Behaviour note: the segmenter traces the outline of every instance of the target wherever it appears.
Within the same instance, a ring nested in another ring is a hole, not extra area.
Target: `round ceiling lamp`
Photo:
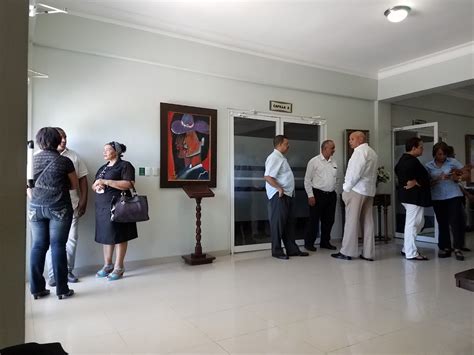
[[[390,22],[400,22],[404,20],[408,15],[411,9],[409,6],[405,6],[403,5],[401,6],[395,6],[385,11],[384,14]]]

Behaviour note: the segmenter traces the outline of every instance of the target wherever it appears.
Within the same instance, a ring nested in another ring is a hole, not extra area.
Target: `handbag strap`
[[[136,190],[133,182],[131,180],[130,182],[132,186],[131,191],[132,189],[132,196],[137,196],[138,194]]]

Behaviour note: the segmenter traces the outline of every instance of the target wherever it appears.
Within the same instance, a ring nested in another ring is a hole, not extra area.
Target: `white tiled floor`
[[[467,253],[464,263],[453,258],[437,259],[435,249],[422,249],[432,260],[425,262],[404,260],[399,254],[400,247],[394,243],[377,245],[377,259],[374,263],[360,260],[344,261],[331,258],[328,250],[319,250],[306,258],[294,257],[287,261],[271,258],[268,251],[220,257],[213,264],[193,267],[178,262],[127,270],[122,280],[111,282],[83,274],[80,282],[72,286],[77,293],[73,298],[60,301],[52,295],[36,301],[27,293],[26,310],[26,341],[47,342],[59,341],[70,354],[322,354],[474,354],[474,293],[455,287],[454,273],[474,267],[474,252]]]

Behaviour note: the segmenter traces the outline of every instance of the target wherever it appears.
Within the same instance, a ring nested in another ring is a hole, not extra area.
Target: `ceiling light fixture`
[[[403,21],[408,15],[411,9],[409,6],[406,6],[403,5],[399,6],[395,6],[385,11],[384,14],[390,22],[394,22],[395,23]]]
[[[68,14],[67,9],[61,9],[50,6],[45,4],[39,3],[36,5],[30,5],[29,8],[29,17],[34,17],[37,15],[42,14],[46,14],[63,13]]]

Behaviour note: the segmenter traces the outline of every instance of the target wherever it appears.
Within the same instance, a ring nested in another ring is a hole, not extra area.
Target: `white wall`
[[[205,251],[230,251],[230,207],[229,126],[228,107],[267,111],[269,100],[274,99],[293,103],[294,114],[307,116],[320,115],[328,121],[328,137],[334,139],[337,147],[336,158],[342,164],[343,130],[347,128],[374,129],[374,110],[372,101],[318,93],[307,90],[298,90],[185,70],[155,63],[131,60],[126,49],[128,45],[137,47],[136,30],[120,29],[121,33],[132,30],[133,44],[125,35],[120,38],[104,37],[99,51],[106,53],[110,48],[109,43],[121,42],[121,59],[90,53],[82,41],[80,48],[88,53],[73,50],[77,37],[82,37],[82,30],[96,31],[95,39],[101,38],[111,25],[73,17],[75,32],[62,21],[54,31],[47,17],[36,25],[42,45],[34,45],[33,56],[35,68],[49,74],[49,79],[35,81],[33,89],[33,132],[46,125],[63,127],[68,134],[69,146],[84,157],[92,175],[102,163],[102,144],[115,139],[129,146],[125,158],[136,166],[159,166],[160,145],[159,122],[159,103],[165,102],[218,109],[218,165],[216,197],[203,200],[203,247]],[[194,251],[194,204],[181,189],[159,189],[159,177],[137,177],[137,189],[148,196],[152,221],[139,224],[139,238],[131,243],[126,260],[140,260],[185,254]],[[81,222],[77,266],[100,264],[102,260],[100,245],[94,242],[94,193],[90,193],[88,212]],[[62,47],[64,31],[68,31],[68,50],[51,48],[55,46]],[[239,66],[240,54],[233,59],[226,57],[229,67]],[[333,237],[341,237],[339,219],[333,231]],[[149,52],[160,52],[159,40]],[[330,73],[326,73],[318,85],[331,79]],[[359,78],[354,76],[351,86],[357,86]],[[341,94],[346,94],[347,85],[342,85]],[[42,36],[44,25],[49,36]],[[314,68],[308,68],[308,73],[314,75]],[[174,46],[167,42],[168,51]],[[149,43],[144,41],[143,52]],[[46,40],[51,42],[46,48]],[[255,58],[258,63],[263,58]],[[333,90],[338,88],[328,84]]]
[[[433,54],[410,62],[404,63],[379,73],[378,90],[378,100],[382,100],[409,95],[413,93],[426,91],[434,88],[452,85],[463,82],[471,82],[474,78],[474,41],[463,45]]]
[[[396,104],[392,104],[391,114],[392,116],[392,127],[399,127],[411,125],[413,120],[418,119],[424,120],[428,122],[438,122],[438,128],[439,134],[446,135],[446,141],[448,144],[453,146],[456,153],[456,157],[460,162],[465,163],[465,134],[474,134],[474,118],[461,116],[428,110],[411,107],[400,106]]]

